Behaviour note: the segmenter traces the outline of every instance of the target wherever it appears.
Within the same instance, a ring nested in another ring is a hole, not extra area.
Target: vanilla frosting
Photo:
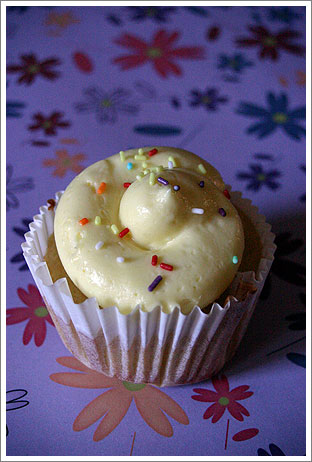
[[[165,312],[171,312],[175,306],[180,306],[183,313],[189,313],[196,304],[203,308],[218,298],[232,281],[239,267],[244,248],[244,232],[238,213],[224,192],[225,186],[219,173],[210,164],[194,154],[181,149],[165,147],[148,147],[141,149],[132,149],[100,161],[87,168],[72,181],[62,196],[56,210],[54,229],[58,254],[67,273],[75,285],[88,297],[95,297],[101,307],[117,306],[122,313],[129,313],[139,304],[147,312],[160,305]],[[157,264],[152,265],[152,258],[156,255]],[[147,154],[156,150],[151,157]]]

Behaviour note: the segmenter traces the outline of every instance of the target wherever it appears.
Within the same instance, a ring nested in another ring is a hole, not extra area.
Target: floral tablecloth
[[[210,7],[204,6],[115,6],[94,7],[7,6],[7,395],[7,455],[56,456],[130,456],[177,456],[276,455],[301,456],[305,454],[305,67],[305,7],[283,6]],[[161,389],[148,385],[133,385],[92,372],[70,355],[61,342],[23,259],[20,246],[29,223],[40,207],[87,165],[125,149],[147,145],[166,145],[186,148],[205,158],[218,168],[226,182],[252,200],[272,224],[277,246],[276,257],[256,311],[237,354],[217,377],[198,384]]]

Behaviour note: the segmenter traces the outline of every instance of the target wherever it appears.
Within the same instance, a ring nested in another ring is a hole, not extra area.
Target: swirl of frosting
[[[185,150],[163,147],[129,150],[100,161],[87,168],[70,183],[60,200],[56,212],[54,229],[57,249],[65,270],[76,286],[88,297],[96,297],[100,307],[117,306],[121,312],[128,313],[138,305],[148,312],[160,304],[165,312],[171,312],[177,304],[185,314],[197,305],[203,308],[218,298],[231,282],[237,272],[244,248],[244,232],[238,213],[224,192],[225,186],[219,173],[208,162]]]

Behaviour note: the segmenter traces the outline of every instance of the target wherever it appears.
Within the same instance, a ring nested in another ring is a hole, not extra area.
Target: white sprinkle
[[[173,162],[172,161],[168,161],[168,169],[173,169]]]
[[[97,244],[95,246],[96,251],[97,250],[101,249],[101,248],[104,244],[104,242],[102,241],[101,241],[97,242]]]
[[[200,208],[192,208],[192,210],[191,210],[193,214],[204,214],[204,209]]]
[[[117,257],[116,260],[118,263],[123,263],[125,259],[123,258],[125,257]]]

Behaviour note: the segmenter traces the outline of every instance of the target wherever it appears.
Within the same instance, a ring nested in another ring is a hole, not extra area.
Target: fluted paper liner
[[[271,226],[265,222],[265,217],[259,214],[257,208],[251,205],[251,201],[241,197],[241,193],[231,191],[231,202],[249,217],[258,233],[261,241],[262,251],[260,262],[256,270],[243,273],[239,272],[226,292],[223,306],[215,301],[207,314],[196,305],[189,314],[184,315],[178,306],[169,314],[164,313],[158,305],[150,312],[145,312],[138,306],[129,314],[122,314],[116,306],[100,308],[95,298],[90,298],[79,304],[74,303],[66,277],[53,282],[47,264],[44,259],[47,249],[49,236],[54,232],[54,207],[41,206],[39,215],[34,216],[34,221],[29,225],[30,231],[25,234],[25,241],[22,245],[24,257],[58,331],[65,345],[74,356],[90,368],[125,381],[140,383],[151,383],[161,386],[168,386],[196,382],[207,379],[218,372],[233,355],[243,336],[272,263],[275,249],[274,236],[271,232]],[[56,204],[63,193],[59,191],[56,195]]]

